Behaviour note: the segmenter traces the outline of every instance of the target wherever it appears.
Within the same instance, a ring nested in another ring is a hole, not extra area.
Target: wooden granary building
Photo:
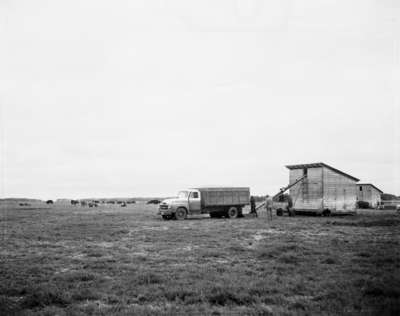
[[[290,165],[286,166],[290,171],[289,183],[294,183],[303,176],[303,180],[298,183],[291,188],[289,193],[293,202],[293,208],[298,212],[314,212],[320,214],[327,215],[333,213],[349,213],[354,212],[356,208],[357,198],[356,185],[359,179],[321,162],[317,163]]]
[[[368,183],[360,183],[358,184],[357,185],[357,200],[360,201],[367,202],[371,208],[378,208],[381,204],[381,196],[384,192],[372,184]]]

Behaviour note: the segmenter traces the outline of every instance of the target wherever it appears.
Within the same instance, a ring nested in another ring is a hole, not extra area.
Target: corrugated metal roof
[[[377,190],[381,193],[385,193],[383,191],[378,188],[374,185],[370,183],[358,183],[357,185],[363,186],[367,186],[367,185],[371,186]]]
[[[357,182],[360,181],[359,179],[352,176],[344,172],[330,166],[324,163],[320,162],[318,163],[299,164],[293,165],[287,165],[286,167],[291,170],[296,169],[312,168],[316,168],[325,167],[337,173],[347,177]]]

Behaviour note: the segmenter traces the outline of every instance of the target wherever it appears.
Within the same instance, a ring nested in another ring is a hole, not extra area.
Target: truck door
[[[201,205],[200,192],[196,191],[191,191],[189,197],[189,211],[191,214],[200,213],[201,213]]]

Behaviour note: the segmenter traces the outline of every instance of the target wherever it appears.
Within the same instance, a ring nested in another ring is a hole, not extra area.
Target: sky
[[[164,1],[0,0],[0,197],[59,198],[162,196],[173,196],[179,189],[207,185],[249,186],[253,194],[274,194],[290,180],[286,164],[324,162],[376,186],[389,193],[400,194],[400,3],[396,0],[275,0]]]

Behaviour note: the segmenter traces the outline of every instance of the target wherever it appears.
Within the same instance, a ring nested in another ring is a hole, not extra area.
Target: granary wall
[[[333,211],[342,211],[346,212],[350,211],[354,211],[356,207],[357,196],[356,191],[356,182],[353,180],[345,176],[335,172],[325,167],[323,169],[323,200],[324,208]]]
[[[381,204],[381,192],[372,187],[371,198],[371,202],[370,200],[371,207],[376,208]]]
[[[368,190],[367,187],[366,187],[362,185],[357,185],[357,199],[358,201],[362,201],[369,202],[369,201],[371,198],[371,190]]]
[[[358,185],[357,186],[357,200],[360,201],[364,201],[369,203],[371,207],[376,208],[381,202],[381,194],[377,189],[372,186],[368,184],[360,184]]]
[[[317,210],[322,209],[323,196],[322,173],[322,168],[308,168],[306,172],[307,172],[307,178],[300,182],[290,189],[290,194],[292,198],[294,208],[300,210]],[[290,172],[290,183],[293,183],[304,175],[303,169],[291,169]]]

